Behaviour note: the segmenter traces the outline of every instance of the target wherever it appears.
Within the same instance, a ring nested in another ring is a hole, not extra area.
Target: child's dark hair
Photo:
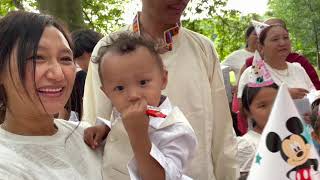
[[[245,110],[249,112],[250,112],[250,106],[256,96],[260,91],[263,88],[267,87],[271,88],[278,89],[278,85],[274,83],[268,86],[260,87],[250,87],[247,85],[244,87],[241,100],[242,104],[242,108],[243,112]]]
[[[161,71],[165,70],[164,69],[164,66],[161,58],[158,52],[155,47],[155,45],[153,42],[146,39],[134,33],[125,31],[125,32],[120,33],[116,34],[110,36],[110,40],[106,46],[102,46],[98,51],[98,56],[94,59],[93,60],[94,63],[98,64],[98,71],[101,82],[102,82],[102,80],[101,65],[103,56],[108,52],[116,53],[116,54],[120,55],[124,55],[129,54],[136,51],[139,47],[145,47],[149,52],[155,59]]]

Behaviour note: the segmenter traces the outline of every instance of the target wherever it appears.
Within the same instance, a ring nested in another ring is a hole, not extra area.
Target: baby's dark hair
[[[118,33],[110,36],[110,38],[107,45],[103,46],[102,45],[98,51],[98,56],[94,59],[93,60],[94,63],[98,64],[98,71],[101,82],[102,84],[102,76],[101,69],[102,59],[105,54],[109,52],[111,52],[117,54],[121,56],[124,55],[129,54],[136,51],[139,47],[145,47],[149,52],[155,59],[157,64],[158,64],[161,71],[165,70],[164,69],[164,66],[161,58],[158,52],[155,47],[155,44],[151,41],[150,41],[139,35],[131,32],[127,32]]]
[[[266,87],[271,88],[278,89],[278,85],[274,83],[268,86],[260,87],[250,87],[247,85],[244,87],[241,100],[242,104],[242,111],[246,110],[246,111],[250,112],[250,106],[256,96],[260,91],[261,89]]]

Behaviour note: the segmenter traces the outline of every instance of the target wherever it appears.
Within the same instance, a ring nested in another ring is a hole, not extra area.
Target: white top
[[[233,72],[234,70],[236,77],[237,82],[239,79],[240,71],[243,66],[248,58],[253,56],[254,54],[254,52],[247,51],[246,49],[241,49],[233,52],[225,58],[226,59],[222,62],[222,66],[223,65],[230,67]]]
[[[173,37],[173,50],[160,55],[168,71],[168,84],[166,88],[162,93],[170,98],[172,104],[179,107],[186,117],[195,131],[198,142],[198,150],[187,174],[194,179],[219,180],[223,180],[236,179],[237,175],[236,146],[236,140],[232,125],[232,121],[220,66],[217,54],[211,41],[207,38],[199,34],[186,29],[182,27],[178,35]],[[84,110],[83,119],[91,124],[95,124],[96,117],[101,117],[105,119],[110,119],[112,112],[112,105],[110,101],[100,89],[101,84],[97,69],[98,66],[90,61],[85,86],[83,101]],[[107,45],[110,39],[107,35],[99,41],[92,54],[92,58],[96,56],[100,46]],[[130,26],[125,29],[132,29]]]
[[[265,64],[267,69],[270,73],[271,77],[275,83],[279,86],[283,83],[287,84],[288,88],[301,88],[305,89],[309,91],[309,92],[316,89],[315,88],[312,82],[302,66],[298,63],[292,63],[286,62],[288,66],[289,67],[285,70],[278,70],[274,69],[271,67],[266,63]],[[244,71],[240,78],[238,88],[238,92],[237,97],[241,99],[243,91],[245,85],[249,82],[249,78],[251,73],[251,70],[252,66],[251,66]]]
[[[102,175],[101,170],[102,150],[93,151],[83,142],[83,127],[81,126],[77,127],[77,123],[69,122],[58,119],[54,122],[58,128],[57,133],[51,136],[23,136],[10,133],[0,128],[0,179],[9,180],[23,179],[26,180],[63,180],[67,179],[78,180],[89,180],[87,179],[102,180]]]
[[[246,134],[240,137],[236,137],[238,138],[238,147],[237,158],[239,163],[240,171],[241,172],[249,172],[252,162],[255,157],[255,154],[259,144],[259,142],[261,135],[256,132],[252,130],[249,130]]]
[[[152,143],[150,154],[163,168],[165,170],[166,180],[185,180],[192,179],[182,174],[186,173],[187,167],[190,166],[190,163],[195,154],[196,150],[197,142],[195,134],[191,126],[180,110],[176,107],[172,108],[171,104],[168,98],[159,106],[162,113],[166,114],[168,118],[160,118],[150,117],[149,128],[149,136]],[[139,176],[136,162],[134,156],[128,164],[128,167],[131,180],[136,180],[141,179]]]

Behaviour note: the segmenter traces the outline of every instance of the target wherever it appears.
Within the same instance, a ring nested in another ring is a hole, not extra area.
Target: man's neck
[[[163,38],[163,35],[164,31],[170,28],[175,26],[175,24],[166,24],[162,22],[161,22],[157,19],[150,16],[142,11],[139,18],[140,18],[140,24],[142,27],[144,32],[151,36],[153,38],[151,39],[156,39]]]

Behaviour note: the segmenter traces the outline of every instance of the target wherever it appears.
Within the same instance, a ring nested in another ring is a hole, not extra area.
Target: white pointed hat
[[[253,62],[251,67],[251,71],[250,73],[248,86],[251,87],[261,87],[268,86],[274,83],[268,70],[258,51],[256,49],[254,56]]]
[[[270,26],[270,25],[260,22],[253,20],[252,21],[252,25],[254,26],[257,36],[259,37],[262,31],[269,26]]]
[[[320,160],[312,141],[309,129],[299,114],[289,93],[287,85],[283,84],[280,87],[267,123],[261,135],[260,141],[249,173],[248,180],[299,180],[319,180],[320,178],[319,164]]]

